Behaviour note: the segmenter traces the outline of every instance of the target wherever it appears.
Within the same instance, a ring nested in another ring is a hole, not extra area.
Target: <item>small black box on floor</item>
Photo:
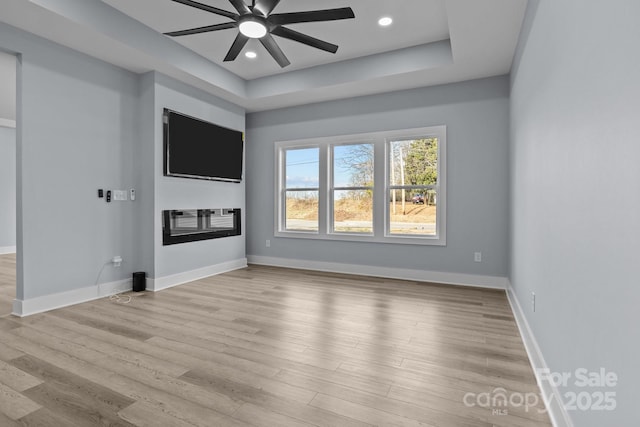
[[[146,273],[144,272],[134,272],[133,275],[133,289],[131,289],[135,292],[139,292],[147,290],[146,289]]]

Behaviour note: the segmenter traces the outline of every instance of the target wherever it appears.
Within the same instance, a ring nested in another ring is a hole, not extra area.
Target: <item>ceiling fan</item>
[[[229,0],[237,13],[232,12],[190,0],[172,0],[172,1],[228,18],[233,21],[224,23],[178,31],[167,32],[166,35],[174,37],[203,33],[234,28],[238,28],[239,32],[224,59],[225,62],[235,60],[250,38],[257,38],[279,65],[283,68],[289,65],[289,61],[272,36],[275,35],[335,54],[338,46],[282,26],[285,25],[299,23],[327,21],[355,18],[353,11],[350,7],[332,9],[272,14],[273,9],[279,4],[281,0],[252,0],[252,6],[245,4],[244,0]]]

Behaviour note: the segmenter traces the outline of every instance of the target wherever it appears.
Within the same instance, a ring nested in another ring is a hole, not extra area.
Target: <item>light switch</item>
[[[127,191],[123,190],[114,190],[113,197],[114,200],[117,201],[126,201],[127,199]]]

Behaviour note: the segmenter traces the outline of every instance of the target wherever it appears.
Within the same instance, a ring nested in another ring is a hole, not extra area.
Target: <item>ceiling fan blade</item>
[[[307,11],[290,13],[274,14],[270,15],[268,19],[272,24],[281,25],[310,22],[327,21],[347,19],[356,18],[353,10],[349,7],[342,8],[312,11]]]
[[[207,26],[190,29],[170,32],[164,33],[166,35],[174,37],[188,35],[203,33],[221,30],[233,28],[237,25],[235,22],[228,22],[230,23],[225,23]]]
[[[259,39],[262,44],[276,61],[279,65],[283,68],[291,64],[290,62],[270,34],[267,35]]]
[[[252,12],[251,11],[247,5],[245,4],[244,0],[229,0],[230,2],[240,15],[250,14]]]
[[[221,9],[204,4],[195,1],[189,0],[172,0],[172,1],[189,6],[223,16],[236,20],[240,17],[237,14]]]
[[[246,44],[248,42],[249,38],[240,33],[239,32],[231,47],[224,59],[225,63],[226,62],[235,60]]]
[[[278,26],[272,30],[272,34],[295,41],[305,44],[309,46],[335,54],[338,49],[338,46],[310,36],[284,27]]]
[[[254,11],[258,11],[263,17],[269,16],[273,10],[278,4],[281,0],[257,0],[253,7]]]

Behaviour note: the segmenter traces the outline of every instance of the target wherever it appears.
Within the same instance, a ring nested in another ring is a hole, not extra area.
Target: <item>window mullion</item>
[[[324,143],[319,145],[319,211],[318,213],[319,227],[318,231],[320,235],[327,235],[329,232],[329,213],[330,205],[329,201],[330,195],[330,175],[331,171],[329,170],[330,158],[330,147],[328,143]]]
[[[332,190],[336,191],[340,191],[345,190],[345,191],[356,190],[371,190],[375,187],[371,186],[365,186],[357,187],[353,186],[355,187],[332,187]]]
[[[279,190],[278,209],[278,219],[277,217],[278,224],[277,226],[279,231],[282,231],[286,229],[286,221],[285,217],[286,213],[286,152],[285,148],[281,148],[278,153],[278,158],[276,167],[278,171],[278,186]]]
[[[404,189],[406,190],[427,189],[433,189],[437,190],[438,186],[438,184],[432,184],[428,185],[393,185],[389,186],[389,190],[393,190],[395,189],[400,190]]]
[[[291,188],[284,188],[285,191],[293,192],[298,191],[319,191],[319,187],[293,187]]]
[[[374,180],[373,203],[373,230],[375,236],[384,236],[385,232],[386,212],[386,198],[387,178],[388,174],[386,168],[386,145],[383,138],[374,141]]]

